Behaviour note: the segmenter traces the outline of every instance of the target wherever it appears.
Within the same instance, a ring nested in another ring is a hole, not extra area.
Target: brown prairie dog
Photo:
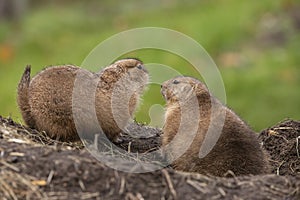
[[[196,79],[189,77],[177,77],[163,83],[161,91],[166,101],[165,123],[163,128],[162,143],[163,148],[165,148],[167,157],[170,160],[173,167],[178,170],[218,176],[224,176],[229,169],[236,175],[259,174],[268,173],[268,164],[265,153],[262,149],[258,141],[256,133],[231,110],[225,106],[214,97],[210,93],[205,85]],[[199,151],[209,128],[212,128],[210,134],[218,136],[217,132],[219,129],[219,137],[212,149],[206,156],[199,158]],[[177,141],[172,141],[176,136],[180,127],[184,127],[181,136],[178,135]],[[195,127],[195,135],[192,137],[188,130]],[[193,113],[182,116],[183,110],[189,111],[185,113]],[[223,121],[218,118],[223,112],[224,116]],[[189,147],[187,141],[192,138]],[[197,118],[197,122],[193,119]]]
[[[70,65],[49,67],[41,71],[30,80],[30,66],[27,66],[18,86],[18,94],[17,101],[24,120],[27,125],[40,131],[45,131],[50,137],[59,139],[65,141],[73,141],[79,139],[74,122],[72,111],[72,93],[77,73],[82,72],[88,74],[88,78],[98,82],[97,88],[93,96],[86,98],[95,98],[95,107],[97,118],[102,129],[109,139],[116,141],[118,137],[132,116],[136,108],[143,90],[148,82],[148,73],[143,64],[140,60],[130,58],[119,60],[97,73],[93,73],[75,66]],[[116,111],[117,115],[121,118],[121,123],[117,123],[114,119],[112,108],[113,108],[111,95],[113,94],[121,99],[124,94],[128,93],[127,88],[134,88],[137,90],[132,92],[128,105],[121,105],[128,109],[129,116],[120,114]],[[84,117],[85,113],[82,113],[82,121],[85,122]],[[129,84],[124,86],[120,84]]]

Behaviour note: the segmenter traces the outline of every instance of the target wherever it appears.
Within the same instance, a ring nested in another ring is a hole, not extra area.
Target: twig
[[[55,171],[51,170],[47,178],[47,184],[50,184],[52,180],[54,173],[54,172]]]
[[[281,166],[282,166],[285,161],[282,161],[276,170],[276,175],[279,175],[279,171]]]
[[[85,191],[86,189],[86,188],[83,182],[81,181],[83,180],[79,180],[78,183],[82,191]]]
[[[129,142],[128,147],[128,151],[127,149],[128,153],[131,153],[131,143],[133,142]]]
[[[8,193],[8,194],[12,199],[17,200],[18,200],[18,199],[14,192],[13,193],[13,189],[1,179],[0,180],[0,185],[1,185],[3,186],[0,188],[4,188],[1,190],[6,193]]]
[[[290,129],[296,130],[300,130],[298,128],[292,127],[278,127],[276,128],[271,128],[274,130],[292,130]]]
[[[3,160],[0,160],[0,163],[9,168],[17,172],[20,172],[19,168],[16,167],[10,164]]]
[[[226,193],[221,187],[217,187],[219,188],[217,189],[223,198],[224,197],[226,196]]]
[[[38,198],[43,198],[43,194],[40,193],[38,186],[33,185],[31,181],[27,179],[31,178],[30,177],[21,175],[19,173],[15,173],[15,175],[14,175],[17,179],[19,181],[25,185],[29,188],[28,190],[34,193],[37,197]]]
[[[99,134],[95,134],[94,141],[94,147],[98,152],[98,142]]]
[[[91,199],[96,197],[100,197],[100,193],[99,192],[96,192],[92,193],[83,193],[81,197],[79,198],[84,199]]]
[[[119,192],[120,195],[123,194],[125,187],[125,180],[123,176],[122,175],[121,180]]]
[[[138,200],[144,200],[144,199],[141,193],[137,193],[137,195],[136,196]]]
[[[298,146],[299,148],[299,141],[300,137],[299,135],[296,139],[296,145],[297,157],[300,158],[299,150]]]
[[[174,199],[177,199],[177,195],[172,183],[169,173],[168,174],[167,170],[163,169],[162,172],[166,179],[167,184],[170,191]]]
[[[208,192],[207,191],[203,189],[199,183],[191,180],[190,179],[185,182],[190,185],[197,190],[204,194]],[[205,187],[208,185],[203,186]]]

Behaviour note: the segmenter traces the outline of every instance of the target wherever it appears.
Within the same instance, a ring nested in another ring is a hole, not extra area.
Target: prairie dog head
[[[125,127],[129,120],[133,118],[133,115],[140,102],[140,97],[147,85],[149,78],[148,72],[145,67],[141,61],[137,59],[130,58],[128,59],[122,59],[115,62],[109,66],[103,69],[100,73],[100,82],[101,86],[100,89],[105,96],[107,97],[106,100],[102,99],[103,104],[107,105],[107,113],[112,113],[107,117],[111,117],[114,122],[110,124],[116,124],[121,130]]]
[[[207,88],[203,83],[196,79],[191,77],[179,76],[164,82],[161,87],[161,92],[164,98],[168,103],[179,102],[183,103],[194,97],[197,97],[198,101],[205,100],[210,98],[210,96],[209,92]]]
[[[129,59],[122,59],[115,62],[109,66],[103,69],[100,73],[101,78],[107,85],[111,87],[115,84],[118,83],[116,84],[122,85],[128,89],[135,90],[140,93],[142,92],[149,80],[149,76],[148,72],[143,64],[140,60],[132,58],[127,58]]]

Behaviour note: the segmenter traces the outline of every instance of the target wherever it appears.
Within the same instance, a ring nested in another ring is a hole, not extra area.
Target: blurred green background
[[[227,98],[227,105],[258,131],[286,118],[300,119],[300,3],[296,0],[271,0],[257,1],[221,0],[217,1],[175,0],[167,0],[113,1],[105,0],[99,1],[59,0],[47,1],[29,0],[25,1],[13,0],[0,0],[0,116],[9,116],[19,122],[23,122],[16,103],[16,91],[17,85],[26,64],[32,64],[32,75],[48,65],[71,64],[80,65],[83,60],[94,47],[104,40],[115,34],[128,29],[149,26],[170,28],[188,35],[200,43],[207,51],[216,63],[223,77]],[[161,63],[178,69],[189,64],[172,54],[156,50],[140,50],[127,55],[138,57],[146,63]],[[137,121],[150,122],[148,111],[152,104],[164,104],[157,85],[152,85],[144,96],[142,105],[137,115]],[[194,71],[190,68],[185,70],[186,74],[193,75]],[[4,1],[17,3],[4,7]]]

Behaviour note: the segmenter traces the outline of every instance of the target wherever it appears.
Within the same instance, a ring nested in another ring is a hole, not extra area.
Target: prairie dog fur
[[[224,105],[211,95],[209,91],[205,85],[197,79],[189,77],[177,77],[163,83],[161,92],[166,101],[165,123],[163,128],[162,145],[166,150],[166,155],[171,161],[172,166],[177,170],[207,174],[218,176],[224,176],[229,169],[236,175],[261,174],[268,172],[268,164],[265,153],[262,149],[259,143],[255,132],[231,110]],[[201,158],[199,156],[199,152],[210,126],[212,131],[212,137],[219,137],[212,149],[207,155]],[[177,142],[172,143],[179,129],[183,120],[187,124],[185,129],[189,129],[190,126],[196,126],[195,135],[191,136],[188,131],[183,131],[183,135],[179,137]],[[194,115],[189,114],[182,116],[183,108]],[[194,137],[188,147],[186,143],[190,137]],[[220,120],[219,117],[223,112],[224,120]],[[189,124],[194,118],[198,118],[196,122]],[[180,152],[184,146],[186,148],[182,153]],[[178,155],[174,159],[172,155]],[[216,132],[219,130],[219,134]]]
[[[27,66],[21,79],[18,86],[18,92],[17,101],[24,120],[27,125],[40,131],[45,131],[50,137],[66,141],[73,141],[79,139],[74,122],[72,111],[72,93],[77,73],[84,71],[88,76],[91,81],[99,81],[97,87],[96,92],[94,97],[87,98],[95,98],[95,108],[98,120],[103,131],[109,139],[116,141],[118,137],[132,116],[137,106],[140,96],[149,80],[148,73],[143,64],[139,59],[121,59],[106,67],[97,73],[90,72],[75,66],[69,65],[49,67],[43,70],[30,79],[30,66]],[[111,96],[113,92],[121,98],[127,91],[123,91],[129,88],[134,88],[137,90],[132,92],[128,105],[121,105],[127,108],[130,116],[126,115],[120,115],[122,123],[117,124],[112,114]],[[127,86],[122,86],[119,84],[130,84]],[[84,112],[83,114],[83,121],[84,123]],[[118,80],[124,80],[121,82]]]

